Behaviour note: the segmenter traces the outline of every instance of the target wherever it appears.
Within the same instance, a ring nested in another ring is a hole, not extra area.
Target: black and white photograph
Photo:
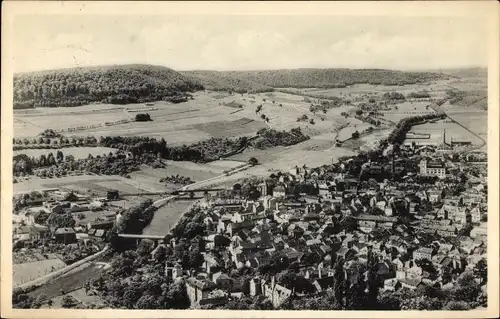
[[[160,310],[160,317],[181,309],[185,315],[212,316],[212,311],[238,310],[238,316],[287,311],[386,311],[453,311],[449,317],[498,314],[498,170],[498,133],[498,81],[498,69],[491,66],[498,39],[498,2],[424,4],[412,3],[380,3],[380,13],[367,4],[279,3],[200,3],[196,4],[55,2],[47,5],[47,12],[24,7],[8,17],[8,48],[1,47],[10,71],[1,91],[11,89],[8,100],[2,99],[2,264],[2,286],[9,285],[11,311],[31,310],[29,317],[60,311],[121,310]]]

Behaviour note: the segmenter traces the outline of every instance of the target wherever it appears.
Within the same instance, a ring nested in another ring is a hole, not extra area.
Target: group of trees
[[[172,175],[161,178],[159,182],[162,183],[168,183],[175,184],[188,185],[193,183],[196,181],[193,181],[190,177],[182,176],[181,176],[177,174],[176,175]]]
[[[153,255],[152,252],[152,245],[145,245],[141,244],[136,250],[130,250],[120,253],[115,254],[112,260],[110,269],[99,276],[89,281],[85,284],[86,290],[96,293],[110,305],[114,308],[137,309],[189,309],[190,303],[183,280],[172,282],[170,278],[164,275],[164,269],[165,255],[160,253],[158,249]]]
[[[297,122],[305,122],[309,120],[309,117],[305,114],[301,115],[301,116],[297,118]]]
[[[138,113],[140,114],[136,114],[135,119],[136,122],[143,122],[152,121],[151,117],[149,113]]]
[[[48,157],[43,154],[39,158],[29,157],[24,154],[16,155],[14,159],[13,171],[15,176],[36,174],[35,175],[41,177],[58,177],[67,175],[68,173],[77,171],[102,175],[115,175],[128,176],[129,173],[139,169],[140,165],[144,164],[159,167],[163,165],[158,162],[157,158],[154,154],[148,153],[143,154],[133,157],[129,157],[122,153],[113,154],[113,153],[103,156],[98,155],[94,158],[91,154],[85,159],[81,159],[75,160],[74,156],[70,155],[64,156],[62,151],[58,151],[55,159],[51,152]]]
[[[455,284],[452,288],[443,289],[439,287],[423,285],[419,287],[414,291],[407,289],[403,289],[396,292],[385,292],[381,294],[378,299],[379,305],[379,309],[384,310],[467,310],[476,308],[482,305],[486,305],[487,301],[486,295],[481,292],[481,289],[475,280],[473,272],[464,272],[458,278]]]
[[[123,65],[121,66],[75,68],[16,74],[14,78],[14,108],[77,106],[97,102],[117,104],[152,102],[163,100],[174,102],[186,101],[189,92],[203,89],[202,83],[192,78],[188,78],[173,70],[164,67],[145,65]]]
[[[404,100],[406,99],[404,95],[402,93],[396,92],[386,92],[383,96],[384,99],[389,100]]]
[[[301,142],[308,140],[310,137],[304,134],[299,126],[298,128],[293,128],[289,131],[279,131],[272,129],[266,128],[262,129],[257,132],[257,138],[251,141],[250,144],[252,146],[259,149],[264,149],[279,146],[287,146],[294,145]]]

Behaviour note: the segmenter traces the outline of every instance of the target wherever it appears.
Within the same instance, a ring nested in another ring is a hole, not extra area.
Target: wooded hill
[[[256,93],[273,91],[272,87],[264,85],[260,83],[246,80],[231,75],[226,72],[212,71],[185,71],[180,73],[190,78],[200,81],[205,88],[206,89],[214,91],[225,91],[239,93]]]
[[[140,103],[164,100],[172,102],[181,102],[187,100],[189,92],[203,89],[202,83],[192,78],[188,78],[173,70],[165,67],[148,65],[120,65],[112,66],[81,68],[74,68],[14,74],[14,109],[38,107],[77,106],[96,102],[117,104]]]
[[[223,74],[249,82],[253,83],[257,83],[276,88],[284,87],[307,88],[313,87],[326,88],[344,87],[355,84],[396,85],[412,84],[428,82],[433,80],[444,79],[449,77],[441,73],[418,72],[408,72],[377,69],[292,69],[288,70],[243,71],[232,71],[222,72]]]

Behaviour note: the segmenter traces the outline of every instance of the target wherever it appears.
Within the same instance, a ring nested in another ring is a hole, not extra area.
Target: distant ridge
[[[139,64],[128,65],[119,65],[84,67],[18,73],[14,75],[14,108],[79,106],[91,103],[103,103],[122,104],[151,102],[163,100],[175,103],[185,101],[189,98],[189,92],[206,89],[217,91],[231,91],[239,93],[250,92],[267,92],[277,88],[293,87],[298,88],[325,88],[346,87],[354,84],[399,85],[423,83],[451,76],[435,72],[412,72],[380,69],[314,68],[289,69],[254,71],[214,71],[210,70],[178,71],[162,66]]]
[[[428,82],[433,80],[444,79],[450,77],[444,74],[433,72],[410,72],[393,70],[377,69],[349,69],[345,68],[331,69],[309,68],[302,68],[299,69],[257,70],[249,71],[185,71],[181,74],[192,76],[200,80],[206,88],[214,90],[224,90],[224,88],[231,87],[235,91],[265,91],[271,88],[289,87],[302,88],[327,88],[344,87],[355,84],[394,85],[402,85]]]

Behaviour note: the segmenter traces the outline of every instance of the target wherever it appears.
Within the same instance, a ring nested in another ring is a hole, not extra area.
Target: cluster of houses
[[[288,196],[286,178],[272,189],[265,183],[260,185],[262,196],[254,201],[233,197],[229,199],[205,199],[201,204],[207,234],[204,239],[206,243],[205,261],[201,269],[183,270],[179,264],[167,265],[166,275],[176,278],[182,276],[186,279],[186,287],[193,306],[215,303],[223,303],[232,298],[237,298],[245,294],[268,298],[276,308],[297,292],[291,287],[278,283],[274,277],[258,276],[244,282],[230,276],[230,270],[248,268],[257,269],[269,263],[277,254],[299,265],[299,271],[315,288],[314,294],[323,294],[332,288],[334,272],[330,261],[342,257],[346,262],[344,267],[347,277],[353,283],[366,274],[366,266],[370,250],[376,257],[381,289],[392,290],[403,288],[416,289],[422,285],[445,287],[453,286],[456,279],[461,273],[474,267],[479,260],[486,258],[487,242],[485,217],[487,213],[485,180],[479,182],[483,187],[470,188],[457,196],[448,195],[438,182],[434,187],[425,188],[409,183],[384,182],[361,185],[355,178],[344,178],[340,173],[333,183],[321,180],[321,176],[315,179],[320,192],[317,198]],[[420,167],[422,174],[440,176],[446,171],[445,163],[423,162]],[[286,176],[305,180],[311,172],[306,166],[293,168]],[[347,217],[354,225],[350,228],[344,223]],[[469,226],[472,230],[464,232]]]
[[[13,235],[14,244],[22,246],[28,244],[41,240],[45,240],[67,245],[76,243],[80,241],[95,240],[102,241],[105,237],[108,230],[112,228],[117,217],[117,213],[121,209],[109,205],[109,199],[116,199],[115,191],[110,191],[107,197],[97,198],[92,198],[73,192],[61,191],[57,189],[52,189],[44,191],[43,198],[38,205],[27,208],[20,216],[21,220],[17,227],[14,228]],[[41,225],[35,222],[40,214],[48,215],[47,220],[57,217],[52,215],[66,215],[70,214],[75,220],[75,227],[59,227],[52,225]],[[88,218],[87,214],[100,214],[97,218]]]

